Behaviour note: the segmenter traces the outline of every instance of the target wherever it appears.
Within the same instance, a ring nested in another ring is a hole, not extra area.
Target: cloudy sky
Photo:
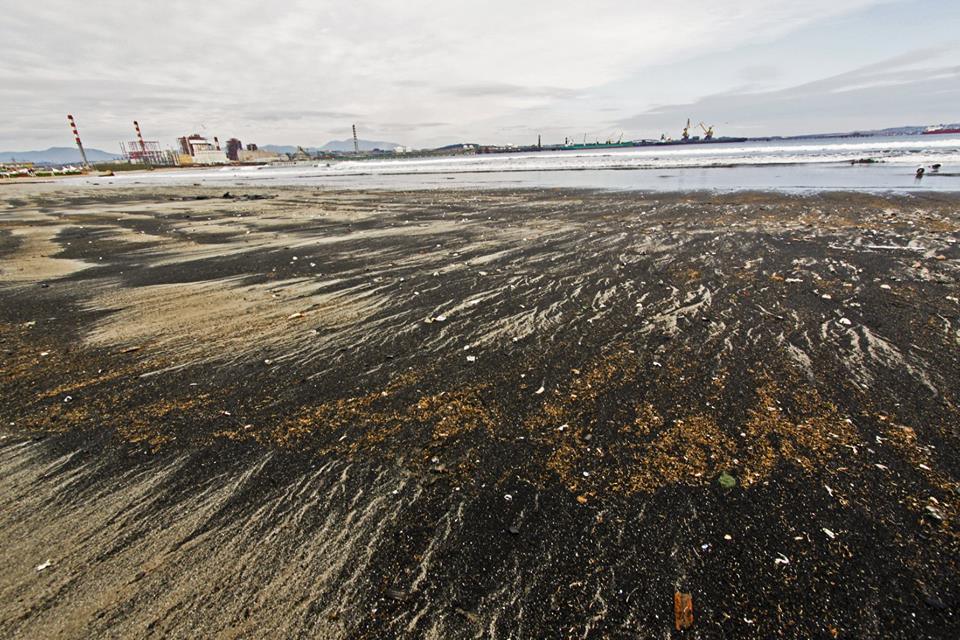
[[[74,113],[86,146],[117,152],[119,141],[133,138],[132,120],[139,120],[146,136],[170,147],[177,136],[195,132],[248,142],[318,146],[331,139],[349,137],[351,123],[357,123],[361,137],[422,147],[465,141],[507,143],[556,142],[568,137],[605,138],[623,131],[626,138],[676,136],[687,117],[715,125],[720,135],[773,135],[960,121],[960,2],[954,0],[688,0],[678,3],[646,0],[340,0],[70,1],[4,2],[0,30],[0,150],[26,150],[73,144],[64,115]]]

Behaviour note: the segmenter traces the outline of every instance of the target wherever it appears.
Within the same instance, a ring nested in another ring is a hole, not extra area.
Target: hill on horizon
[[[351,138],[343,140],[333,140],[329,141],[320,147],[303,147],[309,153],[315,153],[325,151],[334,151],[349,152],[354,150],[352,137]],[[365,140],[363,139],[358,139],[358,146],[361,151],[371,151],[375,149],[387,150],[391,150],[401,145],[390,142]],[[291,154],[296,153],[297,149],[296,145],[268,145],[259,145],[259,149],[280,153]]]
[[[82,158],[78,149],[74,147],[51,147],[45,150],[19,151],[0,151],[0,162],[31,162],[39,164],[66,164],[82,162]],[[117,154],[113,154],[94,148],[85,149],[88,161],[93,162],[113,161],[122,158]]]

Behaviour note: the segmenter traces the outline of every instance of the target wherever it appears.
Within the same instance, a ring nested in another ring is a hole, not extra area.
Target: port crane
[[[689,131],[691,126],[691,122],[688,117],[686,125],[683,130],[681,137],[683,141],[689,140],[690,136]]]
[[[699,125],[704,132],[704,140],[709,140],[713,139],[714,134],[714,130],[713,126],[706,127],[703,122],[700,122]]]

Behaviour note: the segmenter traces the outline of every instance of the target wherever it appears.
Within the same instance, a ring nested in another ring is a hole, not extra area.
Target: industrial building
[[[137,139],[129,143],[120,142],[122,154],[127,161],[133,164],[142,164],[152,166],[174,166],[178,164],[176,154],[171,151],[165,151],[160,148],[159,142],[144,140],[139,123],[134,121],[134,126]]]
[[[195,132],[189,136],[179,137],[178,142],[180,153],[180,164],[228,164],[227,154],[220,148],[218,137],[214,137],[212,142]]]
[[[236,138],[231,138],[227,140],[227,145],[226,154],[228,159],[235,162],[239,160],[239,153],[243,148],[242,142]]]

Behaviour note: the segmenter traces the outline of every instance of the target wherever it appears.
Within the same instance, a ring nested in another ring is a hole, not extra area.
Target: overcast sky
[[[567,137],[587,138],[677,136],[687,117],[715,125],[719,135],[774,135],[960,121],[960,3],[956,0],[623,0],[488,0],[194,1],[81,1],[4,2],[0,29],[0,150],[26,150],[73,144],[64,115],[74,113],[86,146],[117,152],[119,141],[133,139],[132,119],[140,120],[145,136],[170,147],[177,136],[197,132],[250,142],[318,146],[331,139],[348,137],[355,122],[361,137],[423,147],[457,142],[532,143],[541,132],[546,143]]]

